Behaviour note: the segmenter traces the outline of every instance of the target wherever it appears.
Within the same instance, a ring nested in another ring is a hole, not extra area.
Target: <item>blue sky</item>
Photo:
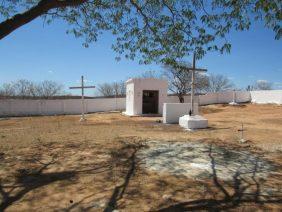
[[[137,61],[132,61],[124,59],[118,62],[114,58],[118,55],[111,49],[111,45],[114,40],[112,36],[108,34],[102,35],[97,43],[93,43],[88,49],[82,46],[83,41],[65,33],[67,26],[61,22],[57,22],[50,25],[44,25],[42,19],[38,19],[15,31],[7,37],[0,41],[0,84],[20,79],[29,79],[34,81],[51,80],[57,81],[64,84],[67,91],[70,92],[67,88],[72,85],[77,85],[81,75],[84,75],[89,84],[96,84],[124,80],[132,76],[137,76],[147,70],[161,71],[161,66],[155,64],[149,65],[139,65]],[[272,82],[276,89],[282,89],[282,40],[278,41],[274,39],[274,33],[270,30],[264,28],[262,24],[254,24],[249,32],[232,32],[228,37],[232,44],[232,50],[230,54],[222,55],[216,52],[208,53],[202,60],[198,61],[198,65],[208,69],[208,73],[223,74],[230,78],[238,88],[244,88],[258,80],[266,80]],[[93,91],[88,91],[87,94],[93,94]],[[74,94],[78,92],[70,91]]]

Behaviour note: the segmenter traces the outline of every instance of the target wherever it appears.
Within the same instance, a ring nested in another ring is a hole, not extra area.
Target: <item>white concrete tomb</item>
[[[140,115],[161,115],[163,111],[163,104],[167,98],[167,89],[168,85],[166,80],[151,78],[134,78],[126,81],[126,110],[123,114],[131,116]]]
[[[179,125],[184,128],[192,130],[195,129],[200,129],[207,128],[208,126],[208,120],[203,117],[199,115],[185,115],[179,118]]]
[[[187,114],[189,114],[189,112],[192,108],[191,107],[191,103],[164,103],[163,112],[163,123],[170,124],[178,124],[179,122],[179,118],[184,115]],[[194,103],[194,108],[193,110],[196,115],[198,114],[198,103]]]

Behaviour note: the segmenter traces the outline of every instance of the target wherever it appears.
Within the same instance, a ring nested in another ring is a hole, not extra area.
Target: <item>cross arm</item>
[[[178,68],[188,71],[203,72],[207,72],[207,69],[197,68],[183,66],[179,65]]]
[[[198,72],[207,72],[207,69],[204,69],[196,68],[194,69],[190,69]]]
[[[95,88],[95,86],[84,86],[84,88]]]
[[[200,72],[207,72],[207,69],[193,68],[186,68],[187,71],[191,71]]]
[[[69,87],[69,89],[82,89],[82,87],[78,86],[76,87]]]
[[[69,87],[69,89],[80,89],[85,88],[83,89],[88,88],[95,88],[95,86],[82,86],[84,87],[80,86],[75,86],[73,87]]]

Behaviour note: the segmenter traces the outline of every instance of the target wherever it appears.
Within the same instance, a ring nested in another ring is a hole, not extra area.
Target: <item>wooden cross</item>
[[[80,121],[82,121],[80,122],[86,121],[85,114],[85,108],[84,93],[84,89],[91,88],[95,88],[95,86],[84,86],[84,78],[85,77],[81,76],[81,86],[69,87],[69,89],[81,89],[81,102],[82,112]]]
[[[204,69],[196,68],[196,55],[194,52],[193,57],[193,61],[192,68],[189,68],[185,66],[180,67],[187,71],[192,71],[192,75],[191,88],[191,104],[192,108],[189,112],[189,116],[194,115],[194,97],[195,81],[195,72],[207,72],[207,69]]]
[[[241,129],[238,130],[238,132],[241,132],[241,137],[240,142],[243,143],[247,140],[244,139],[244,131],[245,131],[243,123],[241,125]]]

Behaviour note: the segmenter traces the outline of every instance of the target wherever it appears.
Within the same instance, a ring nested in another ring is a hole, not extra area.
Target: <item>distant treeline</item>
[[[39,98],[46,99],[51,98],[55,96],[66,96],[63,85],[57,82],[47,80],[40,82],[34,82],[29,80],[21,79],[22,80],[12,81],[14,82],[4,83],[0,88],[0,94],[1,98],[20,98],[24,99],[31,98]]]
[[[0,99],[78,99],[82,96],[69,94],[64,90],[64,86],[58,82],[46,80],[41,82],[34,82],[29,80],[21,79],[13,82],[5,83],[0,86]],[[168,82],[168,91],[170,96],[178,96],[180,102],[184,101],[183,97],[191,92],[191,73],[175,67],[166,66],[161,74],[153,71],[148,71],[134,78],[157,78],[166,79]],[[196,94],[204,94],[210,92],[220,92],[235,89],[235,86],[229,78],[220,74],[215,74],[205,75],[197,73],[195,77],[195,90]],[[125,81],[121,81],[117,82],[109,82],[98,84],[93,92],[93,96],[85,96],[86,99],[109,98],[121,98],[126,96],[126,85]],[[264,80],[258,80],[257,82],[247,87],[246,90],[268,90],[272,89],[272,83]],[[189,64],[183,64],[188,67],[189,67]]]

